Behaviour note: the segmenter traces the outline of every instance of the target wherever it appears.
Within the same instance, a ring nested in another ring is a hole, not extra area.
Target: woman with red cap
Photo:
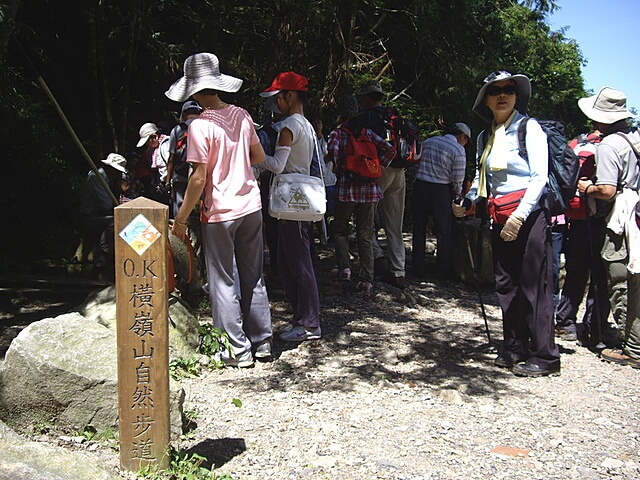
[[[291,304],[295,326],[280,335],[281,340],[296,342],[321,338],[319,296],[310,248],[311,222],[290,221],[280,219],[278,225],[278,267],[287,296]],[[315,133],[309,121],[304,116],[304,106],[308,89],[308,80],[302,75],[290,71],[278,74],[269,87],[259,95],[263,97],[275,97],[279,109],[286,117],[282,122],[274,155],[268,156],[262,166],[275,173],[298,173],[310,175],[312,160],[316,146]]]

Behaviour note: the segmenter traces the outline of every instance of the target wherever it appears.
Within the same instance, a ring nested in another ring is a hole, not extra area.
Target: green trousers
[[[609,297],[611,308],[611,314],[623,343],[623,349],[626,354],[640,360],[640,274],[632,274],[627,270],[628,252],[625,235],[618,235],[607,228],[602,253],[602,257],[605,262],[607,269]]]

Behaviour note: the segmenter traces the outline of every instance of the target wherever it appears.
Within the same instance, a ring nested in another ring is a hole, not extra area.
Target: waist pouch
[[[517,208],[527,189],[523,189],[506,194],[496,198],[489,198],[488,205],[489,214],[493,221],[499,224],[504,225],[509,217]]]

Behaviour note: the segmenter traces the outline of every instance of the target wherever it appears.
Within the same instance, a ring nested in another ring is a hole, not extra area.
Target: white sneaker
[[[254,366],[254,359],[252,354],[250,350],[245,352],[232,358],[223,353],[227,352],[220,352],[216,353],[213,357],[214,361],[223,362],[227,366],[242,368],[248,368]]]
[[[289,342],[300,342],[308,340],[316,340],[321,338],[321,328],[319,327],[312,329],[308,329],[302,326],[297,326],[290,330],[283,332],[279,337],[281,340]]]
[[[271,340],[272,339],[268,338],[259,343],[256,348],[255,354],[255,358],[260,359],[265,359],[271,357]]]

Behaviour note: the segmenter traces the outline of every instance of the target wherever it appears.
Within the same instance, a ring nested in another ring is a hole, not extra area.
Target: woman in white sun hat
[[[272,329],[268,298],[262,275],[263,257],[262,222],[260,191],[250,166],[264,161],[265,155],[256,133],[252,119],[246,110],[227,103],[219,97],[219,92],[234,93],[240,89],[243,80],[220,73],[218,57],[210,53],[196,53],[184,61],[184,76],[174,83],[165,94],[171,100],[183,102],[190,98],[198,102],[204,111],[188,127],[187,160],[193,167],[182,206],[175,216],[172,232],[180,238],[185,238],[189,214],[202,196],[201,209],[206,265],[214,325],[228,333],[233,352],[222,351],[219,359],[231,366],[248,367],[254,364],[252,349],[256,358],[270,358]],[[237,280],[234,279],[234,257],[237,268]]]
[[[479,169],[473,184],[462,205],[452,205],[455,216],[464,216],[468,206],[482,198],[489,198],[493,222],[492,233],[492,248],[497,296],[501,306],[503,318],[504,349],[494,361],[495,366],[513,369],[514,374],[522,376],[543,376],[560,373],[559,351],[554,338],[552,263],[552,248],[548,211],[540,207],[540,200],[545,192],[548,176],[548,155],[546,135],[534,118],[526,122],[526,142],[528,160],[519,154],[518,128],[525,117],[531,93],[531,85],[527,76],[498,70],[486,77],[472,109],[492,126],[479,135],[477,152]]]

